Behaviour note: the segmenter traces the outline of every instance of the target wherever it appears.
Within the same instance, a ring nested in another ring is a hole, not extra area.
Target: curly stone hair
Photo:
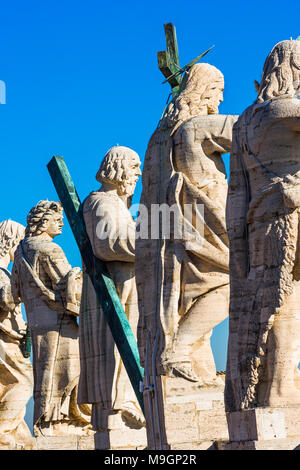
[[[104,158],[96,175],[96,180],[101,183],[111,183],[116,185],[120,187],[122,193],[126,194],[131,193],[131,187],[135,185],[135,181],[131,181],[130,176],[128,173],[129,161],[131,160],[135,160],[139,161],[139,157],[137,153],[131,149],[127,147],[123,146],[114,146],[107,152]]]
[[[4,257],[9,253],[11,249],[18,245],[20,241],[24,238],[25,234],[25,228],[23,225],[9,219],[0,223],[0,258]]]
[[[57,213],[62,214],[63,210],[61,203],[59,202],[45,200],[41,200],[35,207],[33,207],[30,211],[27,217],[27,225],[25,233],[26,237],[37,236],[41,234],[45,231],[47,227],[47,223],[53,214],[53,213]]]
[[[256,83],[258,94],[257,102],[260,103],[286,94],[295,95],[296,92],[300,92],[300,40],[286,40],[276,44],[266,59],[263,70],[262,78],[260,84]]]

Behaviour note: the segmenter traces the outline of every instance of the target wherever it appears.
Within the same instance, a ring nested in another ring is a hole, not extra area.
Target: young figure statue
[[[16,448],[30,450],[35,448],[34,439],[24,419],[27,403],[33,393],[33,376],[31,363],[29,358],[25,358],[21,350],[26,332],[26,325],[22,317],[21,306],[15,304],[11,290],[11,275],[7,268],[10,262],[14,260],[14,253],[20,241],[24,238],[26,228],[10,219],[0,223],[0,448],[12,450]]]
[[[83,203],[83,214],[87,232],[93,249],[94,255],[104,261],[111,275],[133,332],[136,333],[138,317],[138,310],[134,271],[135,253],[135,223],[128,209],[140,172],[140,159],[136,152],[126,147],[118,146],[111,148],[105,156],[95,177],[102,185],[100,189],[91,193]],[[120,414],[126,425],[140,428],[144,426],[144,419],[133,390],[101,308],[97,300],[94,289],[88,277],[84,272],[84,283],[80,316],[80,348],[81,370],[79,386],[79,403],[92,403],[92,423],[95,430],[106,431],[109,427],[109,417],[116,414]]]
[[[225,168],[221,155],[231,151],[232,126],[238,117],[217,114],[219,103],[223,100],[224,78],[219,70],[208,64],[201,63],[193,66],[185,75],[179,94],[170,105],[159,127],[152,136],[148,145],[143,172],[143,189],[140,206],[147,209],[149,239],[138,237],[136,243],[136,276],[140,314],[138,338],[142,364],[150,364],[156,355],[157,374],[183,378],[190,382],[209,383],[216,381],[216,369],[210,345],[210,338],[213,328],[228,316],[229,278],[229,259],[228,240],[225,223],[225,206],[227,187]],[[166,207],[174,211],[174,225],[171,218],[170,236],[162,234],[165,228],[161,225],[159,236],[153,238],[153,230],[158,223],[152,210],[155,205],[165,211]],[[146,224],[141,212],[140,223]]]
[[[228,198],[227,221],[230,244],[231,295],[230,304],[230,328],[225,397],[227,411],[236,411],[261,406],[300,405],[300,386],[298,365],[300,360],[300,277],[299,224],[300,202],[300,41],[289,40],[278,43],[269,54],[264,65],[261,83],[257,85],[258,97],[256,102],[244,111],[234,128],[233,147],[231,157],[231,172]]]
[[[25,239],[20,244],[16,251],[12,275],[12,286],[14,297],[24,302],[32,340],[33,354],[34,386],[34,429],[35,435],[54,436],[70,434],[84,434],[89,432],[90,410],[88,406],[77,406],[77,392],[80,368],[77,317],[79,313],[82,280],[80,268],[71,268],[62,249],[52,241],[54,237],[61,234],[63,223],[63,211],[60,203],[51,201],[41,201],[28,213]]]

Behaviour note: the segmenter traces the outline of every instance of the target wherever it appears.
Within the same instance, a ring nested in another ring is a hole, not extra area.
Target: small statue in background
[[[134,268],[135,258],[135,235],[136,225],[128,209],[140,172],[140,159],[136,152],[126,147],[118,146],[111,148],[104,157],[96,178],[102,185],[100,190],[91,192],[84,202],[83,207],[83,214],[87,232],[93,249],[94,255],[105,262],[115,284],[119,296],[132,329],[136,335],[138,316],[138,310]],[[80,350],[81,370],[79,386],[79,403],[92,403],[92,422],[94,430],[107,430],[109,426],[109,417],[118,413],[127,424],[141,429],[144,425],[144,419],[136,397],[100,306],[97,300],[94,289],[88,276],[84,272],[84,284],[79,324],[80,330]]]
[[[32,340],[33,354],[34,384],[34,431],[36,435],[53,436],[71,434],[84,434],[90,432],[90,407],[87,405],[77,406],[77,392],[80,369],[77,318],[79,314],[80,299],[81,295],[82,276],[80,268],[71,268],[62,249],[52,241],[54,237],[61,234],[63,223],[63,211],[60,203],[51,201],[40,201],[28,214],[25,238],[19,246],[16,252],[12,275],[12,285],[14,297],[24,302]]]
[[[237,411],[256,407],[300,405],[300,374],[298,368],[300,357],[300,249],[299,228],[300,200],[300,41],[289,40],[278,43],[266,59],[260,84],[256,83],[258,94],[257,101],[245,110],[234,127],[227,212],[227,222],[230,245],[231,296],[230,303],[230,328],[226,379],[225,400],[227,411]]]
[[[22,317],[20,304],[16,305],[11,292],[11,275],[7,268],[10,262],[14,260],[14,253],[20,241],[24,238],[26,228],[10,219],[0,223],[0,448],[12,450],[18,448],[29,450],[36,448],[34,439],[24,419],[26,411],[26,405],[33,393],[33,374],[30,359],[23,356],[21,349],[26,332],[26,325]]]

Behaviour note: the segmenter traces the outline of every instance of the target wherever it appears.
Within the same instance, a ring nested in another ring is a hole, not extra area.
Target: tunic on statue
[[[174,353],[174,342],[180,322],[205,294],[229,283],[229,256],[225,217],[225,209],[227,186],[225,167],[221,155],[231,150],[232,128],[237,116],[211,115],[201,115],[187,120],[176,129],[163,126],[152,135],[147,149],[143,173],[143,191],[140,203],[148,209],[148,234],[155,224],[150,208],[156,204],[176,208],[177,217],[168,237],[143,239],[138,236],[136,242],[136,277],[140,315],[138,331],[138,341],[141,359],[141,364],[145,364],[147,334],[150,341],[149,350],[153,349],[156,335],[159,333],[157,364],[158,373],[165,373],[164,365],[171,361]],[[193,216],[186,212],[186,207],[192,208]],[[177,230],[179,224],[185,229],[181,232]],[[154,296],[149,296],[149,292],[153,292]]]
[[[34,447],[33,439],[29,429],[24,420],[26,409],[26,404],[32,395],[33,387],[33,376],[31,363],[29,358],[25,358],[22,353],[20,347],[20,343],[26,330],[26,326],[22,316],[20,305],[15,305],[11,292],[11,274],[5,269],[1,268],[0,271],[0,441],[2,445],[2,437],[8,436],[12,436],[15,443],[21,445],[26,449],[30,449]]]
[[[77,315],[79,309],[73,298],[76,290],[76,284],[71,275],[72,269],[68,262],[62,249],[56,243],[35,237],[24,239],[16,251],[12,279],[14,296],[21,298],[24,303],[32,340],[34,377],[34,422],[37,431],[40,423],[68,420],[76,421],[84,425],[88,424],[90,419],[88,409],[78,407],[76,400],[80,368],[79,355]]]
[[[108,416],[113,411],[122,410],[125,404],[130,403],[138,407],[136,398],[105,318],[88,275],[84,271],[84,276],[79,325],[80,331],[80,351],[81,369],[79,385],[79,403],[92,403],[92,422],[94,429],[106,429]],[[135,334],[138,320],[137,298],[134,273],[135,223],[129,211],[120,197],[114,194],[98,191],[90,194],[86,199],[83,206],[83,214],[87,232],[91,243],[94,255],[105,262],[115,284],[119,296],[132,329]]]

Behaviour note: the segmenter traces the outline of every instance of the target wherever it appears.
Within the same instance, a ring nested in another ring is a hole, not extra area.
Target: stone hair
[[[138,154],[129,148],[122,146],[114,146],[107,152],[104,158],[96,175],[96,180],[101,183],[111,183],[121,187],[122,191],[126,194],[126,188],[130,182],[127,181],[128,179],[127,169],[129,160],[134,158],[139,160]]]
[[[194,116],[202,115],[206,115],[209,113],[207,105],[211,99],[211,90],[216,82],[224,79],[223,74],[215,67],[209,64],[203,63],[193,65],[189,71],[185,75],[181,87],[182,90],[174,102],[170,103],[166,115],[166,119],[169,124],[174,125],[179,122],[183,122]]]
[[[294,96],[296,92],[300,90],[300,41],[292,40],[279,42],[272,50],[265,61],[261,82],[258,86],[258,103],[273,99],[279,96],[289,94]]]
[[[27,217],[27,225],[25,235],[28,237],[36,236],[41,234],[46,231],[47,227],[47,223],[53,214],[56,213],[63,214],[63,209],[61,203],[53,201],[44,200],[39,202],[36,206],[31,209]]]
[[[5,257],[14,246],[18,244],[24,238],[25,234],[25,228],[23,225],[9,219],[0,223],[0,258]]]

